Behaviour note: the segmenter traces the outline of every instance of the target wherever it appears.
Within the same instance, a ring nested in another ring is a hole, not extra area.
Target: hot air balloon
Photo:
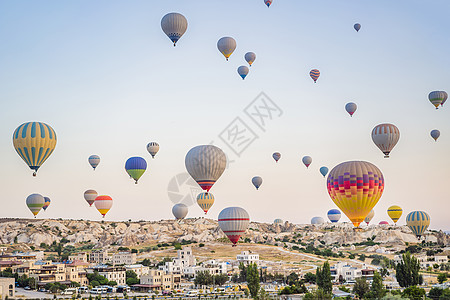
[[[357,104],[353,103],[354,102],[350,102],[345,105],[345,110],[350,114],[351,118],[352,116],[357,109]]]
[[[30,194],[26,199],[26,204],[30,210],[33,214],[36,219],[36,216],[44,205],[45,204],[45,200],[43,196],[39,194]]]
[[[374,165],[368,162],[362,161],[349,161],[340,164],[334,167],[329,174],[327,180],[327,187],[330,197],[339,208],[351,221],[356,228],[363,221],[370,211],[377,203],[382,195],[384,188],[384,178],[382,172]]]
[[[373,218],[375,214],[373,208],[366,217],[365,216],[364,223],[365,221],[368,226],[370,222]]]
[[[51,202],[50,198],[48,197],[44,197],[44,204],[42,208],[44,209],[45,212],[46,210],[49,206]]]
[[[237,71],[239,75],[240,75],[243,80],[245,79],[249,72],[249,68],[246,66],[242,66],[238,67]]]
[[[185,165],[188,172],[191,176],[200,186],[204,190],[208,191],[220,177],[224,171],[227,163],[227,160],[224,152],[218,147],[211,145],[201,145],[193,148],[188,152],[185,158]]]
[[[359,31],[361,27],[362,26],[358,23],[357,23],[355,25],[354,23],[354,28],[358,33]]]
[[[173,205],[172,212],[173,214],[177,220],[184,219],[186,216],[188,212],[188,207],[184,204],[180,203]]]
[[[247,52],[244,57],[247,62],[249,65],[251,67],[253,63],[256,59],[256,54],[252,52]]]
[[[197,197],[197,202],[200,207],[205,213],[206,215],[208,211],[211,208],[214,203],[215,200],[214,197],[212,193],[208,193],[204,192],[202,193],[200,193]]]
[[[218,41],[217,45],[218,49],[225,57],[228,62],[228,60],[229,58],[234,51],[236,47],[236,41],[231,37],[223,37]]]
[[[15,149],[19,155],[33,171],[34,169],[33,176],[36,176],[36,173],[40,167],[54,151],[57,141],[56,134],[52,127],[44,123],[38,122],[28,122],[19,126],[13,133],[13,144]]]
[[[100,157],[97,155],[91,155],[88,159],[89,164],[93,167],[93,168],[95,172],[96,167],[99,165],[100,161]]]
[[[385,154],[385,158],[389,158],[390,153],[397,143],[400,137],[400,133],[398,128],[392,124],[384,123],[386,124],[380,124],[374,127],[372,131],[372,139],[376,146]]]
[[[443,105],[446,101],[448,99],[448,95],[447,92],[443,91],[442,92],[444,93],[444,97],[442,103],[441,101],[441,106],[443,106]]]
[[[444,102],[445,102],[444,100],[446,97],[447,93],[443,91],[433,91],[429,93],[428,97],[430,102],[434,105],[437,110],[438,108],[438,106]]]
[[[430,134],[432,138],[436,141],[437,141],[437,140],[440,136],[440,131],[436,129],[435,129],[431,131]]]
[[[177,42],[187,30],[188,23],[186,18],[182,15],[178,13],[168,13],[162,18],[161,23],[161,27],[164,32],[170,39],[173,43],[174,47],[175,47]]]
[[[256,176],[252,178],[252,182],[253,184],[256,188],[258,190],[262,183],[262,178],[258,176]]]
[[[309,156],[304,156],[302,159],[302,161],[307,168],[309,167],[309,166],[312,162],[312,158]]]
[[[321,217],[314,217],[311,219],[311,223],[312,225],[316,225],[323,224],[325,222],[323,218]]]
[[[316,69],[312,69],[310,72],[310,76],[314,81],[315,84],[320,75],[320,71]]]
[[[341,217],[341,212],[337,209],[332,209],[328,211],[327,215],[329,219],[332,223],[335,223],[339,221]]]
[[[283,220],[278,218],[276,219],[275,219],[273,223],[276,225],[278,224],[282,224],[283,222]]]
[[[86,190],[84,193],[84,197],[87,202],[91,207],[98,195],[96,191],[91,189],[90,190]]]
[[[144,173],[146,171],[147,165],[147,164],[144,158],[140,157],[130,157],[126,162],[125,167],[126,171],[130,176],[132,178],[135,180],[135,184],[137,184],[139,179]]]
[[[324,166],[319,169],[320,172],[323,176],[324,177],[326,176],[329,170],[327,167]]]
[[[96,197],[94,202],[95,206],[100,213],[102,214],[103,218],[104,218],[106,214],[111,208],[113,204],[113,201],[111,197],[106,195],[101,195]]]
[[[159,150],[159,144],[155,142],[151,142],[147,144],[147,150],[151,155],[153,159]]]
[[[266,7],[270,7],[271,3],[272,5],[273,0],[264,0],[264,3],[268,6]]]
[[[379,225],[388,225],[390,224],[386,221],[381,221],[380,220]]]
[[[235,247],[239,239],[242,234],[244,234],[248,227],[250,220],[249,215],[245,209],[238,207],[229,207],[222,210],[218,216],[218,220],[219,226],[224,233],[229,239]]]
[[[274,152],[272,156],[275,161],[278,162],[278,161],[281,157],[281,154],[278,152]]]
[[[392,220],[394,223],[395,225],[401,216],[403,211],[402,208],[396,205],[392,205],[394,206],[390,206],[387,211],[388,215]]]
[[[420,239],[422,235],[427,229],[430,223],[430,217],[426,212],[420,211],[414,211],[410,213],[409,213],[406,218],[406,224],[416,236]]]

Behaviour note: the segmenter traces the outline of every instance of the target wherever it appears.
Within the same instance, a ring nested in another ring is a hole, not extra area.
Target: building
[[[99,265],[94,267],[88,268],[86,269],[87,273],[94,273],[96,270],[99,274],[99,275],[103,276],[109,280],[107,281],[114,281],[119,285],[125,285],[126,283],[126,271],[125,267],[118,267],[116,266],[112,267],[104,265]]]
[[[430,267],[432,267],[432,269],[435,264],[441,265],[442,264],[447,264],[448,262],[448,257],[446,256],[432,256],[420,255],[422,256],[418,256],[415,258],[419,261],[421,269],[426,269]],[[394,256],[394,262],[397,264],[401,262],[402,262],[402,257],[401,255],[398,255]]]
[[[35,278],[36,282],[37,282],[37,286],[43,286],[47,284],[47,283],[51,283],[58,282],[62,284],[70,284],[72,281],[66,281],[65,265],[61,263],[46,263],[44,264],[39,264],[34,268],[30,268],[27,270],[30,278]]]
[[[77,261],[88,262],[88,256],[86,252],[80,252],[82,253],[77,253],[69,256],[68,259],[70,261]]]
[[[89,265],[89,263],[81,261],[74,261],[71,263],[66,265],[65,271],[66,275],[66,281],[76,282],[80,284],[81,286],[85,286],[89,285],[89,281],[87,277],[87,274],[86,269]]]
[[[180,288],[181,279],[181,275],[179,274],[168,273],[168,275],[161,270],[151,269],[148,275],[145,275],[140,278],[140,284],[136,287],[143,288],[147,288],[148,290],[159,291],[178,289]]]
[[[253,253],[250,251],[242,251],[240,255],[239,253],[236,258],[238,263],[242,263],[246,264],[257,263],[255,264],[259,265],[259,254]]]
[[[177,250],[177,257],[172,260],[172,262],[167,262],[162,266],[159,267],[159,270],[163,271],[165,273],[172,273],[179,274],[183,275],[185,269],[191,267],[196,266],[196,260],[192,252],[192,251],[191,247],[185,247],[181,250]]]
[[[2,300],[7,298],[5,297],[11,298],[15,297],[15,280],[14,278],[10,278],[0,277],[0,299]]]
[[[228,274],[228,268],[229,264],[225,262],[223,262],[216,260],[210,260],[203,262],[200,266],[196,266],[184,267],[183,272],[184,276],[191,278],[195,278],[199,272],[208,272],[212,275]]]
[[[137,274],[137,278],[141,279],[141,276],[148,275],[150,270],[150,268],[141,264],[135,264],[131,265],[126,265],[124,266],[127,272],[128,271],[133,271]]]
[[[136,264],[136,253],[124,252],[117,252],[119,253],[114,253],[112,257],[112,261],[113,265],[129,265]]]
[[[101,250],[96,250],[92,251],[89,255],[89,262],[99,264],[104,264],[111,261],[107,250],[99,249]]]
[[[338,262],[338,263],[330,267],[331,277],[334,282],[353,282],[357,279],[355,278],[364,277],[369,280],[373,279],[374,270],[366,268],[364,264],[362,269],[357,267],[352,266],[344,262]]]

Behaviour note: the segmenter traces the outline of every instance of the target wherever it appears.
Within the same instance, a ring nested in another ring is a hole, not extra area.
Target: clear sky
[[[449,230],[450,138],[450,103],[436,111],[426,96],[433,90],[450,90],[449,21],[450,2],[446,0],[318,1],[276,0],[268,9],[261,0],[233,1],[204,0],[153,1],[80,0],[76,1],[0,1],[0,97],[1,101],[0,154],[2,197],[0,217],[31,217],[24,200],[32,192],[51,197],[51,206],[37,217],[86,219],[101,220],[101,215],[93,208],[89,208],[83,198],[83,191],[91,188],[113,197],[114,204],[106,220],[155,220],[171,218],[172,201],[168,197],[168,183],[175,175],[185,172],[184,156],[194,146],[212,142],[224,150],[232,162],[211,191],[217,200],[207,216],[214,218],[226,206],[240,206],[247,209],[253,221],[271,222],[276,218],[307,224],[314,215],[326,218],[326,211],[335,207],[326,190],[326,181],[317,170],[324,165],[331,169],[340,162],[351,160],[367,160],[378,166],[385,176],[385,192],[375,208],[374,222],[389,220],[385,209],[393,204],[401,205],[405,212],[398,224],[404,224],[406,214],[413,210],[426,210],[432,218],[431,228]],[[12,134],[16,127],[26,121],[41,121],[53,126],[59,139],[56,149],[35,177],[12,147]],[[238,158],[219,136],[237,116],[259,136]],[[262,91],[283,111],[267,123],[263,132],[243,111]],[[395,123],[400,130],[401,139],[387,160],[370,138],[372,127],[383,122]],[[168,12],[180,12],[188,19],[188,29],[175,48],[160,28],[160,20]],[[150,165],[137,186],[130,180],[124,169],[126,158],[138,155],[144,157]],[[215,45],[221,36],[233,36],[237,42],[237,48],[227,63]],[[236,68],[245,64],[243,56],[248,51],[256,52],[257,58],[245,82],[237,75]],[[162,146],[154,161],[146,151],[146,143],[156,141]],[[102,160],[97,170],[93,172],[86,160],[90,154],[99,154]],[[359,108],[352,119],[345,111],[344,104],[350,101],[356,102]],[[251,178],[256,175],[263,177],[264,183],[258,192],[252,187]],[[314,67],[322,72],[316,85],[310,78],[309,72]],[[308,170],[301,162],[303,155],[311,155],[314,161]],[[192,205],[188,217],[198,217],[204,215],[200,208]],[[442,132],[436,144],[428,133],[436,128]],[[283,157],[276,165],[271,156],[274,151],[280,151]],[[358,33],[352,27],[357,22],[363,26]],[[189,191],[183,186],[181,193]]]

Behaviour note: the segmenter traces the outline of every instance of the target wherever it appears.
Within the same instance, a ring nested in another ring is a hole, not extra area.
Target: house
[[[416,256],[416,258],[419,262],[422,269],[427,269],[428,267],[432,267],[436,264],[440,265],[443,264],[447,264],[448,262],[448,257],[446,256],[433,256],[419,255],[421,256]],[[397,264],[401,262],[402,262],[402,255],[395,255],[394,258],[394,262]]]
[[[160,270],[166,273],[171,273],[184,275],[184,269],[187,268],[192,267],[196,265],[196,260],[192,252],[192,251],[191,247],[185,247],[181,250],[177,250],[177,257],[172,260],[171,262],[167,262],[162,266],[159,267],[159,271]]]
[[[89,255],[89,262],[99,264],[104,264],[111,261],[110,257],[107,250],[105,249],[99,249],[101,250],[96,250],[92,251]]]
[[[91,267],[86,269],[87,273],[93,273],[97,271],[99,275],[103,276],[109,280],[107,281],[114,281],[119,285],[125,285],[126,283],[126,271],[125,267],[121,267],[113,266],[114,267],[103,265],[96,265],[98,266]]]
[[[181,274],[167,273],[167,274],[160,270],[154,269],[150,269],[148,275],[145,275],[140,278],[140,284],[135,286],[140,289],[145,288],[154,291],[160,291],[178,289],[180,288],[181,278]]]
[[[77,261],[88,262],[88,254],[85,252],[80,252],[82,253],[77,253],[69,256],[68,259],[70,261]]]
[[[373,276],[375,271],[371,269],[368,269],[364,264],[362,269],[358,268],[359,267],[352,266],[347,263],[343,262],[338,262],[338,263],[330,267],[330,271],[333,282],[338,282],[342,281],[347,282],[352,282],[357,279],[355,278],[364,277],[369,280],[373,279]]]
[[[187,277],[191,278],[195,278],[199,272],[208,272],[212,275],[227,274],[228,272],[228,263],[219,261],[217,260],[210,260],[204,262],[199,266],[195,266],[185,267],[183,270],[183,274]]]
[[[242,251],[240,255],[239,253],[236,258],[238,263],[242,263],[241,262],[247,265],[253,263],[257,263],[255,264],[259,265],[259,254],[254,253],[250,251]]]
[[[65,265],[66,281],[76,282],[80,284],[81,286],[85,286],[89,285],[89,281],[87,277],[87,273],[86,270],[88,266],[89,268],[89,263],[82,261],[74,261]]]
[[[127,272],[128,271],[134,271],[137,275],[138,280],[141,276],[148,275],[150,270],[150,268],[141,264],[135,264],[131,265],[126,265],[124,266]]]
[[[0,299],[2,300],[7,298],[11,298],[15,297],[15,279],[13,278],[0,277]]]

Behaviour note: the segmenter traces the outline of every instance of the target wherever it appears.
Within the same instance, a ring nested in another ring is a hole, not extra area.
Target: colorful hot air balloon
[[[441,101],[441,105],[442,107],[448,98],[448,96],[447,92],[443,91],[442,92],[444,93],[444,97],[442,103]]]
[[[249,65],[251,67],[253,63],[256,59],[256,54],[252,52],[247,52],[244,57],[247,62]]]
[[[36,173],[40,167],[52,153],[55,149],[57,140],[55,131],[47,124],[39,122],[28,122],[19,126],[13,133],[13,144],[15,149],[19,155],[33,171],[34,169],[33,176],[36,176]]]
[[[102,214],[103,218],[104,218],[106,214],[111,208],[113,204],[113,201],[111,197],[106,195],[101,195],[96,197],[94,202],[95,206],[100,213]]]
[[[159,144],[155,142],[151,142],[147,144],[147,150],[151,155],[153,159],[159,150]]]
[[[312,69],[310,72],[310,76],[314,81],[315,84],[320,75],[320,71],[316,69]]]
[[[281,154],[278,152],[274,152],[272,156],[275,161],[278,162],[278,161],[281,157]]]
[[[98,195],[98,194],[95,190],[89,189],[91,190],[86,190],[84,193],[84,197],[87,202],[91,207]]]
[[[89,164],[93,167],[93,168],[95,172],[96,167],[99,165],[100,161],[100,157],[97,155],[91,155],[88,159]]]
[[[390,206],[387,211],[388,215],[392,220],[394,223],[395,225],[401,216],[403,211],[402,208],[396,205],[392,205],[394,206]]]
[[[176,219],[177,220],[184,219],[186,216],[188,212],[188,208],[185,204],[179,203],[177,204],[175,204],[172,209],[172,212]]]
[[[313,225],[317,225],[325,223],[324,219],[321,217],[313,217],[311,220],[311,224]]]
[[[45,204],[45,200],[43,196],[39,194],[30,194],[26,199],[26,204],[30,210],[33,214],[36,219],[36,216],[44,205]]]
[[[398,128],[392,124],[384,123],[386,124],[380,124],[374,127],[372,131],[372,139],[376,146],[385,154],[385,158],[389,158],[390,153],[397,143],[400,137],[400,133]]]
[[[374,165],[368,162],[362,161],[349,161],[340,164],[333,168],[329,174],[327,180],[327,187],[330,197],[339,208],[352,222],[356,228],[363,221],[370,211],[377,203],[382,195],[384,188],[384,178],[382,172]]]
[[[275,219],[273,223],[276,225],[278,224],[282,224],[283,222],[283,220],[278,218],[276,219]]]
[[[126,171],[130,176],[132,178],[135,180],[135,184],[137,184],[139,179],[144,173],[146,171],[147,165],[147,164],[144,158],[140,157],[130,157],[126,162],[125,167]]]
[[[362,26],[358,23],[357,23],[355,25],[354,23],[354,28],[358,33],[359,31],[361,27]]]
[[[242,66],[238,67],[237,71],[239,75],[240,75],[243,80],[245,79],[249,72],[249,68],[246,66]]]
[[[337,209],[332,209],[328,211],[327,215],[329,219],[332,223],[335,223],[339,221],[341,217],[341,212]]]
[[[446,101],[444,100],[447,96],[448,97],[447,93],[443,91],[433,91],[429,93],[428,97],[430,102],[434,105],[437,110],[439,106],[439,105]]]
[[[436,141],[437,141],[437,140],[440,136],[440,131],[436,129],[435,129],[431,131],[430,134],[432,138]]]
[[[302,161],[307,168],[309,167],[309,166],[312,162],[312,158],[309,156],[304,156],[302,159]]]
[[[238,207],[229,207],[222,210],[218,216],[218,220],[219,226],[224,233],[229,239],[235,247],[239,239],[242,234],[244,234],[248,227],[250,220],[249,215],[245,209]]]
[[[262,178],[260,176],[256,176],[252,178],[252,182],[253,184],[256,188],[258,190],[262,183]]]
[[[352,116],[357,109],[357,104],[353,103],[354,102],[350,102],[345,105],[345,110],[350,114],[351,118]]]
[[[236,47],[236,41],[231,37],[223,37],[218,41],[217,45],[218,49],[225,57],[228,62],[228,60],[229,58],[234,51]]]
[[[364,223],[365,221],[368,226],[370,222],[373,218],[375,214],[374,210],[372,209],[366,217],[365,216]]]
[[[164,32],[170,39],[173,43],[174,47],[175,47],[177,42],[187,30],[188,23],[186,18],[182,15],[178,13],[168,13],[162,18],[161,23],[161,27]]]
[[[386,221],[381,221],[380,220],[379,225],[388,225],[390,224]]]
[[[410,213],[409,213],[406,218],[406,224],[416,236],[420,239],[422,235],[427,229],[430,223],[430,217],[426,212],[420,211],[414,211]]]
[[[264,3],[268,6],[266,7],[270,7],[271,3],[272,5],[273,0],[264,0]]]
[[[214,203],[215,200],[213,194],[211,193],[201,192],[197,197],[197,202],[200,207],[205,213],[206,215],[208,211],[211,208]]]
[[[220,177],[224,171],[227,163],[226,154],[219,148],[212,145],[201,145],[193,148],[188,152],[185,158],[185,165],[188,172],[191,176],[200,186],[204,190],[208,191]]]
[[[44,197],[44,204],[42,208],[42,210],[43,208],[45,212],[46,210],[49,206],[51,202],[50,198],[48,197]]]
[[[327,167],[324,166],[319,169],[320,172],[323,176],[324,177],[326,176],[329,170]]]

